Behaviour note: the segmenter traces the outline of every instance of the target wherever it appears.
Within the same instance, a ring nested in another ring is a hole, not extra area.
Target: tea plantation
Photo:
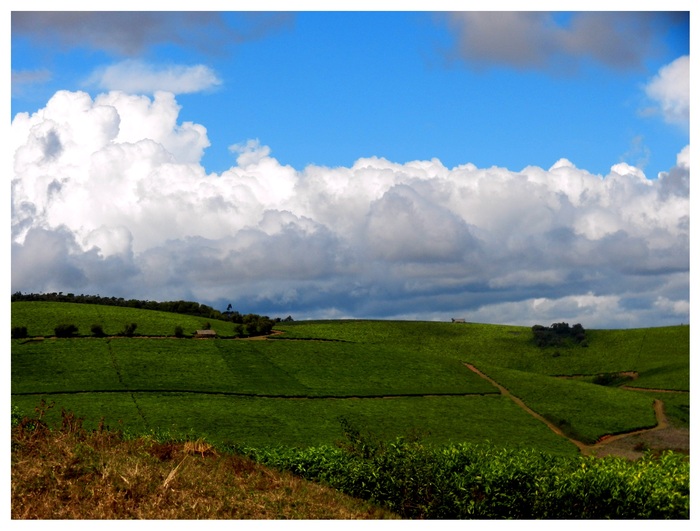
[[[387,470],[396,466],[396,449],[412,453],[424,467],[414,475],[455,495],[444,479],[430,479],[448,451],[493,464],[502,460],[539,462],[526,476],[534,482],[552,462],[567,476],[579,473],[577,486],[541,482],[524,498],[555,490],[575,501],[579,489],[588,489],[603,476],[580,477],[580,470],[569,461],[581,459],[581,445],[593,445],[604,437],[652,428],[658,423],[653,402],[672,390],[665,412],[673,426],[689,427],[689,326],[626,330],[586,330],[585,344],[574,342],[546,345],[536,343],[531,328],[470,323],[355,321],[277,322],[269,338],[243,339],[234,323],[150,310],[57,302],[12,302],[12,328],[23,336],[11,341],[11,400],[16,417],[33,415],[38,407],[47,422],[59,423],[62,409],[77,413],[91,426],[105,425],[131,434],[178,439],[205,439],[219,447],[255,455],[258,459],[334,485],[355,496],[382,501],[406,517],[448,518],[554,517],[555,498],[539,501],[540,513],[518,514],[518,503],[535,510],[529,500],[507,505],[506,509],[479,504],[489,489],[507,493],[504,476],[497,480],[475,472],[464,488],[459,510],[438,509],[445,501],[434,492],[420,494],[423,510],[402,510],[416,501],[387,495],[385,485],[360,478],[381,461]],[[630,510],[642,517],[685,518],[684,457],[665,457],[663,462],[679,469],[680,486],[669,480],[663,503],[682,492],[667,513],[628,508],[630,496],[652,497],[648,478],[644,493],[625,484],[615,494],[626,506],[606,515],[604,507],[589,507],[580,517],[629,517]],[[364,490],[307,460],[310,453],[330,463],[359,458],[344,468],[356,471]],[[55,337],[56,326],[72,324],[78,330],[63,339]],[[216,331],[215,339],[193,339],[193,331],[206,327]],[[419,489],[414,480],[403,478],[404,491]],[[462,456],[449,466],[466,470]],[[334,457],[349,439],[343,459]],[[511,487],[522,480],[508,475]],[[650,456],[646,459],[658,468],[660,461]],[[491,381],[467,367],[473,366]]]

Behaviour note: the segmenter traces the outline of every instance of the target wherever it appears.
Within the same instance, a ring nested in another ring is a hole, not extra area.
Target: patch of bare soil
[[[272,330],[270,334],[266,335],[259,336],[255,336],[243,338],[237,338],[240,340],[244,340],[248,341],[253,340],[266,340],[268,337],[282,334],[285,332],[278,330]]]
[[[639,378],[639,373],[636,371],[624,371],[619,373],[620,376],[627,377],[631,379],[631,380],[635,380]]]
[[[689,430],[684,428],[667,427],[665,428],[648,430],[632,434],[609,441],[602,441],[591,450],[591,454],[598,457],[611,456],[624,457],[630,459],[636,459],[641,457],[645,451],[650,450],[655,453],[659,453],[665,450],[670,450],[690,454],[690,435]]]

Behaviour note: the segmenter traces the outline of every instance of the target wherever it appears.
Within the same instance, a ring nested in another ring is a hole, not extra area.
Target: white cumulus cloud
[[[221,80],[212,69],[204,65],[187,66],[183,65],[170,65],[163,67],[159,67],[134,59],[129,59],[99,69],[90,76],[88,83],[96,86],[99,90],[121,91],[133,94],[151,93],[163,91],[179,94],[195,93],[211,89],[221,84]]]
[[[662,115],[667,122],[687,127],[689,123],[690,94],[690,61],[689,56],[682,56],[660,69],[658,73],[645,87],[646,94],[657,103]]]
[[[615,164],[607,175],[594,175],[561,158],[548,169],[532,166],[517,172],[502,167],[480,168],[468,163],[449,169],[436,159],[401,164],[374,157],[359,159],[351,167],[297,169],[278,163],[269,147],[254,139],[231,148],[238,156],[235,165],[219,174],[207,173],[199,161],[209,142],[203,125],[178,122],[179,107],[172,93],[158,92],[151,98],[113,91],[91,98],[86,93],[62,91],[34,114],[19,113],[12,122],[12,291],[61,291],[164,300],[189,299],[224,307],[230,302],[243,311],[299,318],[331,316],[433,318],[463,317],[475,320],[529,324],[571,320],[587,326],[641,326],[688,322],[689,278],[689,150],[680,151],[677,165],[656,179],[648,179],[638,167]]]

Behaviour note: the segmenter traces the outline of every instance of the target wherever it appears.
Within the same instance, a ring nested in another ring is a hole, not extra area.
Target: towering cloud
[[[232,147],[238,163],[220,174],[208,174],[199,162],[209,142],[203,125],[178,122],[179,107],[172,93],[158,92],[151,98],[114,91],[92,98],[83,92],[58,92],[45,107],[32,115],[18,114],[12,122],[14,173],[12,184],[12,291],[58,291],[156,299],[190,299],[272,315],[432,318],[464,317],[476,320],[530,324],[565,319],[591,326],[638,326],[688,322],[689,269],[689,157],[682,151],[675,167],[651,180],[635,167],[617,163],[606,176],[591,174],[563,158],[547,169],[531,166],[519,172],[500,167],[478,168],[469,163],[449,169],[437,159],[399,164],[380,158],[359,159],[350,167],[297,169],[279,164],[268,147],[255,140]]]

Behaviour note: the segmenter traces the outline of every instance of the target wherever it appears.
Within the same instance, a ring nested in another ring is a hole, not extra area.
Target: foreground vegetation
[[[166,440],[149,437],[128,438],[121,432],[101,429],[90,431],[83,428],[81,420],[64,411],[60,427],[52,430],[38,417],[13,418],[11,464],[11,518],[16,519],[150,519],[396,519],[396,515],[373,504],[350,497],[330,487],[306,481],[288,472],[272,470],[241,455],[219,452],[206,445],[199,446],[180,440]],[[198,447],[206,450],[201,454],[197,452]]]
[[[378,443],[352,429],[348,444],[343,447],[253,449],[248,453],[259,462],[293,472],[305,478],[320,481],[350,495],[377,503],[407,518],[442,519],[689,519],[689,461],[686,456],[668,451],[657,457],[648,452],[641,460],[631,461],[622,458],[558,457],[532,450],[513,450],[491,445],[456,444],[439,447],[426,446],[420,442],[401,439],[388,443]]]
[[[384,442],[370,437],[343,421],[345,438],[336,445],[305,448],[280,447],[256,448],[215,447],[203,440],[187,441],[150,437],[128,438],[122,432],[103,429],[85,430],[80,419],[63,410],[61,427],[51,430],[41,418],[46,409],[39,409],[39,417],[12,417],[12,518],[70,519],[256,519],[362,519],[366,518],[457,519],[689,519],[689,461],[686,456],[669,452],[633,461],[617,458],[557,457],[532,450],[510,450],[488,445],[457,444],[438,447],[423,444],[419,439]]]

